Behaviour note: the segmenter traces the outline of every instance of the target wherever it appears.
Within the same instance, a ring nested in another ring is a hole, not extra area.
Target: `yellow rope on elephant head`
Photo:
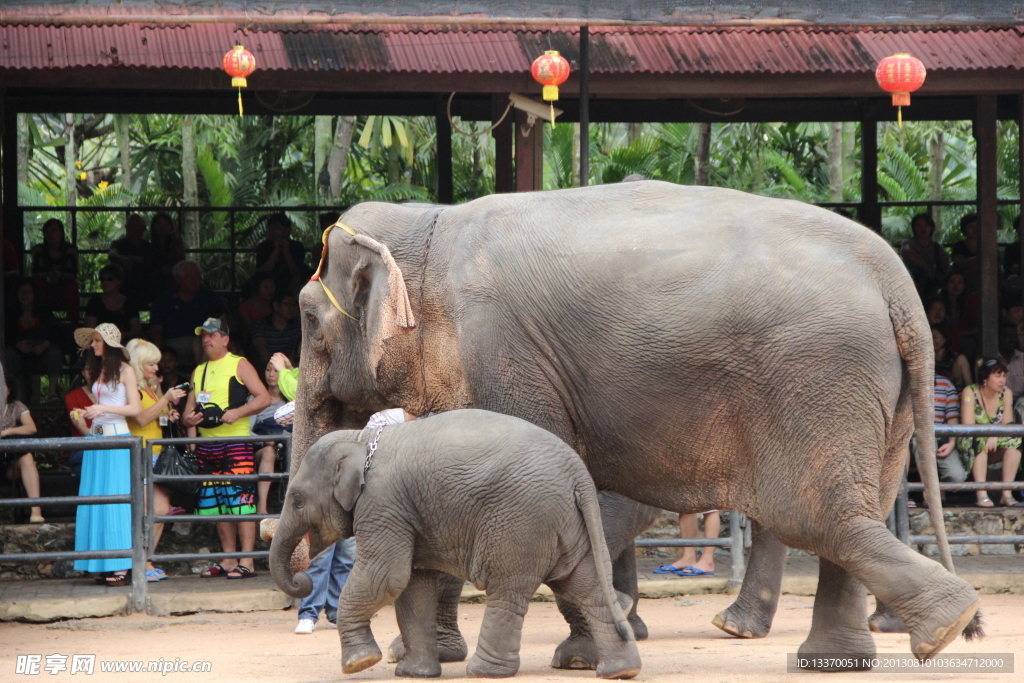
[[[358,322],[359,320],[344,310],[334,295],[326,285],[321,277],[321,273],[328,251],[328,241],[331,231],[336,227],[340,227],[353,236],[358,235],[353,229],[343,223],[339,220],[327,228],[322,235],[322,241],[323,245],[321,258],[316,271],[310,279],[310,281],[318,281],[331,302],[341,313],[354,321]]]

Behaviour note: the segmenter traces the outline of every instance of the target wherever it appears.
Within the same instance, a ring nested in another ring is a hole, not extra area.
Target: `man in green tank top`
[[[270,398],[255,369],[247,360],[229,352],[229,329],[224,319],[210,318],[194,331],[202,340],[202,345],[207,361],[196,367],[192,377],[193,391],[189,393],[182,419],[191,436],[214,437],[249,436],[249,416],[257,414],[269,405]],[[203,486],[197,498],[196,514],[221,515],[256,514],[255,487],[250,484],[233,484],[211,481]],[[203,474],[251,474],[255,472],[253,443],[231,444],[199,444],[195,451]],[[255,543],[256,525],[253,521],[241,522],[217,522],[218,533],[224,553],[236,552],[236,534],[240,542],[242,552],[252,552]],[[255,576],[252,557],[239,559],[225,559],[202,574],[204,578],[225,576],[229,579],[242,579]]]

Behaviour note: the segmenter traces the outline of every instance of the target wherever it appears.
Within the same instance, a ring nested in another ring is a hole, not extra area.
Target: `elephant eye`
[[[293,504],[295,508],[300,509],[304,508],[306,502],[304,497],[301,493],[295,492],[297,493],[293,493]]]

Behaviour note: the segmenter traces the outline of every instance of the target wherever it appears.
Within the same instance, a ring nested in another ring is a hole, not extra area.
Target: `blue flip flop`
[[[663,565],[657,569],[653,570],[652,573],[659,574],[675,574],[678,570],[677,568],[671,565]]]
[[[710,572],[701,570],[693,566],[687,566],[680,569],[676,569],[673,573],[679,576],[685,577],[692,576],[710,576],[715,575],[713,571]]]

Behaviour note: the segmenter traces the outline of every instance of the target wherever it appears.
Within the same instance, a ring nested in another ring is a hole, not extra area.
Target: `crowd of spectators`
[[[935,354],[935,424],[1001,424],[1024,423],[1024,303],[1019,249],[1007,249],[1000,273],[998,355],[984,358],[980,351],[981,265],[978,253],[978,216],[970,213],[960,221],[962,239],[947,248],[934,240],[935,224],[929,214],[918,214],[912,218],[912,236],[901,244],[901,256],[916,285],[929,321]],[[998,489],[997,483],[1018,481],[1020,471],[1021,438],[977,438],[940,439],[936,449],[940,480],[948,482],[994,482],[993,491]],[[983,491],[977,491],[971,503],[980,507],[1024,505],[1011,490],[1002,490],[996,503]]]
[[[183,241],[170,214],[156,213],[148,226],[141,214],[133,213],[126,218],[124,235],[112,241],[96,282],[81,282],[78,250],[68,242],[62,221],[49,218],[42,227],[41,242],[31,247],[24,269],[16,254],[5,243],[5,276],[7,287],[4,361],[15,398],[28,403],[30,394],[29,378],[44,377],[39,403],[60,403],[62,385],[76,376],[75,350],[70,333],[79,323],[92,328],[105,322],[117,326],[126,342],[140,337],[156,344],[165,355],[176,357],[179,372],[185,375],[201,360],[201,348],[192,330],[210,316],[226,318],[234,331],[232,351],[250,360],[262,376],[270,356],[279,351],[298,363],[300,330],[297,315],[297,294],[312,272],[311,261],[319,257],[319,244],[312,251],[291,237],[291,223],[286,214],[274,214],[265,219],[266,238],[255,247],[255,269],[240,292],[216,292],[205,285],[200,264],[187,258]],[[331,223],[337,216],[324,216],[320,223]]]
[[[158,212],[147,227],[141,214],[127,216],[124,236],[111,242],[107,261],[98,270],[98,282],[79,282],[79,251],[67,242],[64,225],[55,218],[44,223],[41,243],[31,247],[26,274],[15,254],[9,259],[5,244],[5,276],[7,284],[6,349],[0,373],[1,437],[20,438],[37,434],[28,405],[64,404],[67,425],[58,435],[85,436],[122,427],[147,439],[169,436],[266,436],[291,429],[274,423],[274,412],[284,404],[274,363],[292,369],[298,367],[301,336],[296,296],[312,272],[309,261],[320,256],[290,237],[291,223],[284,213],[266,218],[267,239],[256,246],[256,267],[242,292],[215,292],[205,285],[199,264],[189,259],[171,216]],[[279,450],[275,442],[199,448],[198,458],[203,472],[241,474],[274,471]],[[269,481],[258,486],[206,486],[192,503],[199,514],[267,513]],[[86,518],[79,521],[82,548],[111,548],[123,532],[124,514],[113,506],[91,506]],[[69,466],[88,492],[119,492],[122,482],[110,471],[99,467],[93,451],[70,453]],[[34,455],[0,455],[0,472],[20,481],[27,498],[40,497],[39,477]],[[253,522],[217,524],[224,552],[253,550],[255,526]],[[122,562],[85,562],[78,568],[98,573],[98,580],[117,586],[132,580]],[[203,575],[245,579],[256,574],[252,559],[225,559]],[[170,490],[155,486],[154,507],[158,514],[175,514]],[[167,576],[150,563],[144,579],[155,582]],[[43,523],[43,510],[33,507],[27,520]],[[159,541],[162,524],[154,527],[154,544]],[[325,216],[320,220],[325,226],[337,218]]]

